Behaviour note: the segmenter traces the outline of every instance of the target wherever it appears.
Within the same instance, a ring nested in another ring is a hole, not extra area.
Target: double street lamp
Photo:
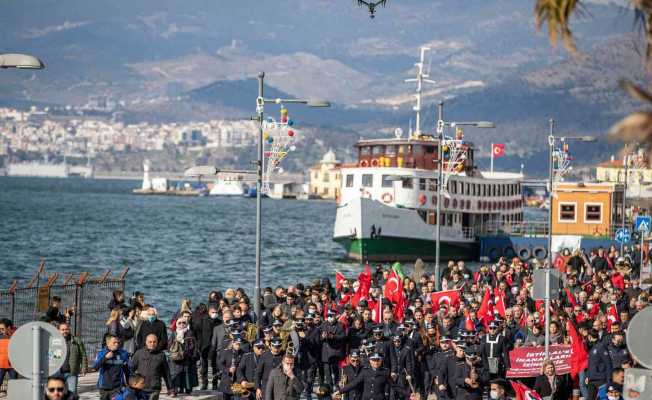
[[[550,339],[549,333],[550,315],[550,282],[551,276],[550,272],[553,264],[552,253],[552,237],[553,215],[554,182],[555,172],[554,161],[555,144],[558,142],[563,144],[570,141],[583,142],[596,142],[595,136],[554,136],[555,120],[550,118],[549,123],[549,134],[548,138],[549,150],[549,158],[548,162],[549,174],[549,196],[548,231],[548,242],[547,263],[545,271],[545,325],[545,356],[547,359],[549,355]]]
[[[437,137],[438,143],[438,168],[437,189],[436,218],[436,238],[435,271],[436,282],[435,283],[435,289],[440,291],[440,249],[441,219],[441,194],[443,189],[442,185],[443,177],[443,154],[442,145],[444,138],[444,131],[445,127],[454,127],[469,126],[484,129],[490,129],[495,128],[495,124],[490,121],[465,121],[461,122],[444,120],[443,111],[444,102],[439,101],[438,106]]]
[[[258,96],[256,100],[256,106],[257,116],[251,118],[259,122],[259,127],[257,149],[256,174],[257,174],[256,185],[257,190],[256,199],[256,250],[255,267],[256,269],[254,294],[255,298],[254,305],[254,311],[258,327],[260,328],[261,312],[261,295],[260,291],[261,283],[261,242],[262,228],[261,224],[262,212],[263,167],[263,161],[264,157],[263,150],[264,110],[264,104],[303,104],[309,107],[330,107],[330,103],[325,100],[283,99],[279,98],[271,99],[264,98],[264,72],[260,72],[258,76]]]

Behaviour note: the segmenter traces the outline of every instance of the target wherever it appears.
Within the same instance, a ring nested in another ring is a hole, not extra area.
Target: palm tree
[[[571,16],[583,13],[584,5],[581,0],[536,0],[535,7],[535,20],[538,31],[545,26],[548,32],[548,36],[553,48],[561,41],[566,50],[573,55],[578,54],[571,29]],[[611,138],[629,142],[635,141],[647,146],[648,151],[652,151],[652,111],[638,111],[629,115],[614,125],[608,133]],[[648,70],[652,73],[652,0],[628,0],[635,12],[637,22],[645,33],[646,49],[645,57]],[[628,80],[621,80],[621,85],[631,96],[652,106],[652,94]]]

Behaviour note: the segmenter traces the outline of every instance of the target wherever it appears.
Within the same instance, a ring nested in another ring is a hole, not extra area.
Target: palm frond
[[[537,29],[541,31],[542,25],[547,24],[548,36],[552,46],[555,47],[560,40],[565,48],[571,53],[575,54],[577,50],[573,39],[573,35],[570,26],[570,20],[573,15],[581,10],[582,5],[581,0],[537,0],[535,4],[535,21]]]
[[[627,143],[632,142],[636,142],[645,146],[649,149],[652,148],[652,112],[637,111],[624,118],[613,126],[609,132],[609,138]]]
[[[623,90],[624,90],[633,98],[645,102],[652,104],[652,95],[647,91],[636,85],[632,82],[627,80],[621,80],[619,83]]]

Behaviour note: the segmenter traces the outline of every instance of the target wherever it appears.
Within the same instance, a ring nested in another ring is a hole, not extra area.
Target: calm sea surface
[[[141,196],[131,194],[131,190],[140,186],[138,181],[21,178],[0,177],[0,288],[7,288],[13,279],[20,279],[24,285],[36,272],[40,259],[45,258],[48,272],[89,272],[95,277],[110,268],[116,274],[126,265],[130,267],[126,289],[143,291],[148,301],[167,313],[177,309],[181,297],[190,296],[195,304],[204,300],[210,290],[241,287],[253,292],[255,267],[255,199],[204,197],[200,198]],[[359,264],[343,262],[344,250],[331,240],[336,205],[331,202],[263,199],[263,244],[262,287],[311,281],[324,275],[333,279],[336,268],[353,278],[360,269]]]

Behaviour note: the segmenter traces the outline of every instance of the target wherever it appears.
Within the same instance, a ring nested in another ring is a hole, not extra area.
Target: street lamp
[[[452,127],[465,126],[469,126],[484,129],[491,128],[495,128],[495,124],[490,121],[444,121],[443,116],[443,111],[444,101],[439,101],[438,106],[437,137],[438,139],[438,167],[437,190],[436,219],[437,224],[436,229],[436,244],[435,267],[435,275],[436,279],[435,286],[435,290],[440,290],[440,244],[441,222],[441,198],[443,174],[443,153],[442,146],[444,130],[446,126]]]
[[[13,53],[9,53],[5,54],[0,54],[0,68],[5,69],[9,68],[26,69],[41,69],[46,68],[44,64],[41,60],[36,57],[29,55],[25,54]]]
[[[261,243],[262,225],[261,227],[263,174],[263,138],[264,104],[304,104],[310,107],[330,107],[330,103],[326,100],[316,99],[302,100],[304,99],[282,99],[278,98],[272,99],[268,99],[264,98],[264,72],[260,72],[258,76],[258,96],[256,100],[256,106],[257,116],[251,119],[258,121],[259,127],[256,168],[257,175],[256,186],[257,190],[256,201],[256,256],[255,263],[256,270],[254,294],[255,298],[254,307],[254,313],[256,318],[256,322],[259,328],[261,316],[260,310],[261,264]]]
[[[552,255],[552,235],[553,213],[554,177],[554,162],[553,155],[556,141],[563,143],[571,141],[588,142],[595,142],[596,138],[592,136],[562,136],[558,137],[554,136],[554,127],[555,123],[554,119],[549,119],[549,134],[548,138],[549,150],[549,194],[548,233],[548,240],[547,265],[545,271],[545,319],[546,323],[545,330],[545,357],[548,358],[549,354],[550,338],[549,334],[550,314],[550,272],[553,264]]]

